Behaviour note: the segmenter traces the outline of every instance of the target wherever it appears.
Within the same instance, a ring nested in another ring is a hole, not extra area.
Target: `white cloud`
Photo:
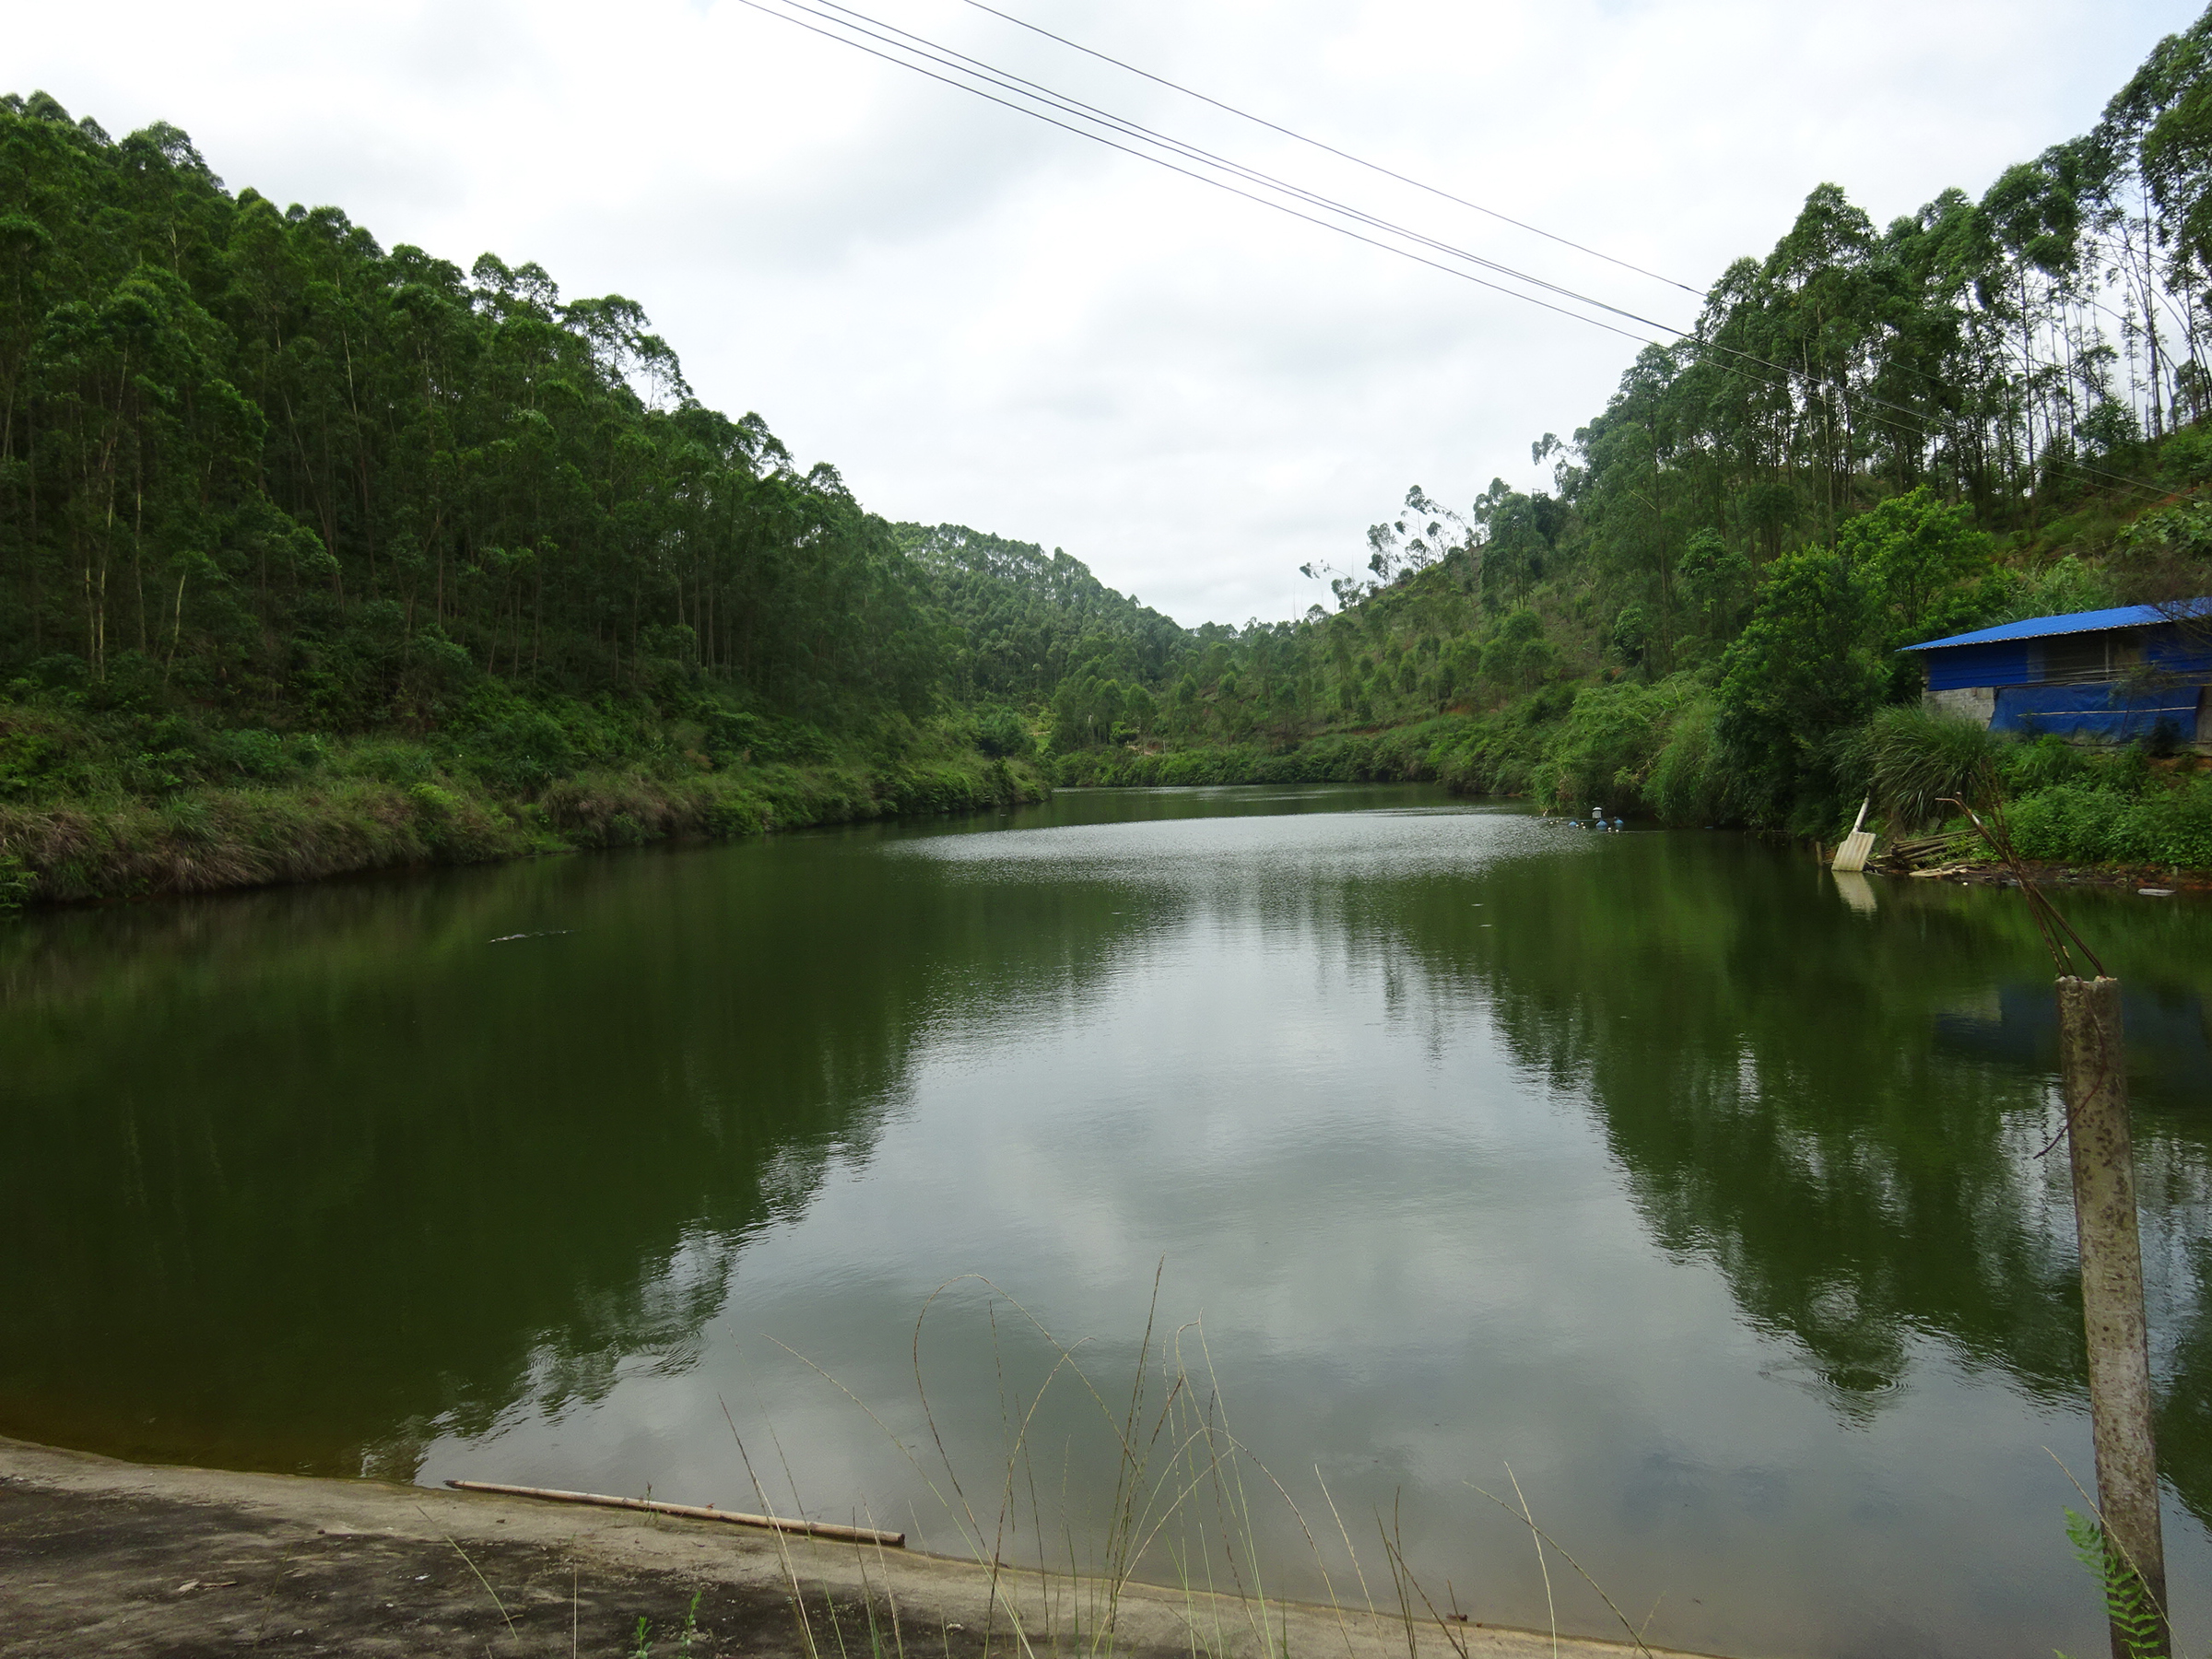
[[[1318,594],[1294,572],[1314,557],[1356,562],[1366,524],[1392,510],[1410,482],[1463,503],[1495,475],[1533,482],[1527,441],[1596,413],[1634,348],[1627,342],[1394,259],[1014,115],[729,1],[286,6],[249,0],[182,8],[114,1],[41,9],[11,24],[5,78],[121,131],[163,118],[189,130],[219,173],[282,201],[336,202],[387,243],[410,241],[465,265],[484,249],[545,265],[571,293],[622,291],[645,304],[710,403],[763,413],[803,461],[833,460],[866,503],[891,517],[957,521],[1067,549],[1186,622],[1291,615]],[[2083,130],[2158,37],[2190,21],[2183,0],[1754,4],[1749,0],[1505,0],[1497,4],[1014,0],[1005,9],[1519,218],[1700,286],[1732,256],[1770,248],[1811,185],[1833,178],[1882,219]],[[1039,40],[954,0],[868,0],[876,15],[1151,124],[1657,316],[1687,321],[1693,300],[1395,185]]]

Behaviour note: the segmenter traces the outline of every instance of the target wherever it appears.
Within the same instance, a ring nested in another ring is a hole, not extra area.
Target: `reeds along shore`
[[[1088,1345],[1064,1345],[1030,1309],[980,1275],[961,1275],[941,1286],[924,1302],[914,1329],[915,1389],[924,1432],[904,1434],[826,1371],[819,1375],[900,1452],[937,1504],[924,1538],[985,1574],[983,1650],[1014,1659],[1177,1651],[1197,1659],[1257,1659],[1320,1647],[1357,1659],[1430,1655],[1653,1653],[1641,1628],[1588,1570],[1543,1527],[1508,1465],[1493,1493],[1469,1481],[1468,1501],[1504,1515],[1542,1563],[1544,1622],[1500,1620],[1496,1607],[1467,1607],[1449,1583],[1416,1573],[1396,1513],[1342,1508],[1321,1473],[1277,1475],[1237,1436],[1200,1320],[1162,1332],[1157,1276],[1151,1309],[1124,1382],[1096,1371]],[[910,1641],[937,1652],[944,1630],[912,1628],[891,1590],[899,1551],[777,1534],[774,1541],[806,1659],[904,1653]],[[985,1324],[971,1339],[988,1349],[999,1388],[990,1401],[932,1398],[924,1356],[933,1312]],[[961,1407],[992,1411],[1004,1436],[995,1463],[964,1468],[947,1448],[946,1427]],[[1106,1507],[1068,1502],[1067,1467],[1104,1451],[1115,1473]],[[770,1480],[732,1418],[730,1431],[756,1507],[775,1515]],[[1286,1548],[1319,1597],[1290,1599],[1280,1587],[1291,1566]],[[831,1579],[859,1577],[864,1606],[840,1607]],[[787,1465],[782,1470],[792,1513],[803,1501]]]

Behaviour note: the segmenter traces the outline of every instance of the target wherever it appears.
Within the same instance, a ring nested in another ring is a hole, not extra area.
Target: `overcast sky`
[[[546,265],[570,297],[618,291],[642,303],[709,405],[761,413],[804,465],[830,460],[866,506],[894,519],[959,523],[1065,550],[1185,623],[1290,616],[1324,595],[1296,569],[1316,558],[1358,566],[1368,524],[1394,514],[1412,483],[1463,509],[1493,477],[1538,483],[1528,443],[1597,413],[1636,345],[1213,190],[831,42],[736,0],[661,0],[124,4],[21,8],[0,41],[6,86],[44,89],[118,135],[159,118],[186,128],[225,181],[287,203],[337,204],[387,245],[410,241],[466,266],[482,250]],[[2155,41],[2194,16],[2185,0],[996,0],[1002,10],[1446,191],[1701,289],[1734,255],[1767,252],[1814,184],[1834,179],[1879,222],[2084,130]],[[874,17],[1398,223],[1664,321],[1689,322],[1693,296],[1401,186],[1025,31],[959,0],[850,0]]]

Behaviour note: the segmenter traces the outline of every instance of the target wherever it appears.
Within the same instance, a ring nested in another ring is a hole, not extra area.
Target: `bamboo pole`
[[[524,1486],[449,1479],[443,1484],[455,1489],[666,1514],[686,1518],[713,1521],[852,1542],[904,1547],[905,1534],[837,1524],[724,1511],[712,1506],[685,1505],[629,1498]]]
[[[2063,976],[2056,981],[2064,1091],[2080,1267],[2099,1507],[2109,1547],[2136,1572],[2158,1617],[2157,1654],[2171,1653],[2144,1291],[2124,1068],[2119,980],[2102,975],[2091,980]],[[2111,1631],[2114,1659],[2147,1659],[2115,1623]]]

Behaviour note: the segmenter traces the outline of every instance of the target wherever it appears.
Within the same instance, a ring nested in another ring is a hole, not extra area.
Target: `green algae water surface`
[[[459,1477],[873,1520],[959,1551],[970,1515],[1011,1559],[1100,1564],[1114,1535],[1120,1426],[1141,1370],[1145,1502],[1167,1517],[1139,1574],[1395,1605],[1382,1529],[1430,1593],[1488,1622],[1543,1624],[1547,1592],[1526,1527],[1482,1494],[1514,1491],[1655,1642],[1751,1655],[2091,1652],[2103,1640],[2094,1588],[2069,1556],[2061,1514],[2089,1471],[2070,1216],[2053,1092],[2049,971],[2016,893],[1831,876],[1806,859],[1721,833],[1587,834],[1417,789],[1069,792],[1047,807],[982,818],[41,915],[0,926],[0,1432],[139,1458],[435,1481]],[[2063,901],[2126,985],[2175,1604],[2185,1644],[2212,1629],[2212,906],[2093,891]],[[1618,1635],[1606,1606],[1552,1559],[1562,1625]]]

